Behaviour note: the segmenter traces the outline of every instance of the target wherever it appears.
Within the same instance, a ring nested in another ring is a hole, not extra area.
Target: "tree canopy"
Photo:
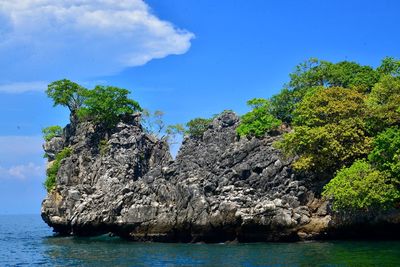
[[[266,133],[279,127],[282,122],[278,119],[273,116],[270,111],[270,101],[266,99],[258,98],[247,101],[247,105],[251,107],[252,111],[248,112],[241,117],[241,122],[237,129],[237,133],[241,136],[252,136],[261,137]]]
[[[137,111],[141,111],[142,110],[138,102],[128,98],[129,90],[111,86],[96,86],[94,89],[85,91],[85,100],[82,107],[78,110],[78,116],[82,119],[89,119],[97,123],[105,125],[107,127],[112,127],[122,118],[120,116],[132,114]]]
[[[66,107],[73,113],[81,108],[85,100],[85,96],[87,89],[83,87],[76,83],[66,79],[62,79],[64,80],[60,80],[50,83],[46,91],[48,97],[52,98],[54,102],[54,106],[61,105]]]
[[[139,103],[129,98],[129,90],[111,86],[97,86],[93,89],[88,89],[83,87],[76,83],[66,79],[64,79],[50,83],[46,92],[49,97],[53,100],[54,106],[61,105],[67,107],[73,115],[77,115],[80,120],[90,120],[97,124],[101,124],[107,127],[113,127],[121,118],[121,116],[132,114],[137,111],[141,111],[142,110]]]

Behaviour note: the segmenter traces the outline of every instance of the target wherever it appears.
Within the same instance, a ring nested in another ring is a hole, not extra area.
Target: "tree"
[[[190,136],[198,138],[202,137],[205,131],[208,129],[209,125],[212,121],[212,119],[199,118],[195,118],[186,123],[186,129],[185,133],[189,135]]]
[[[88,119],[93,121],[98,124],[101,124],[108,128],[112,128],[121,118],[121,116],[132,114],[137,111],[142,111],[142,109],[138,103],[138,102],[128,98],[129,90],[111,86],[101,86],[97,85],[93,90],[87,90],[84,96],[86,96],[83,107],[79,109],[78,113],[79,119]]]
[[[273,116],[270,111],[270,101],[265,99],[258,98],[247,101],[247,105],[253,108],[252,111],[247,113],[242,116],[240,124],[237,129],[237,133],[241,136],[253,136],[260,137],[264,135],[268,132],[272,130],[276,129],[280,126],[282,122]]]
[[[152,134],[156,137],[158,138],[162,137],[163,134],[166,126],[163,119],[164,113],[163,111],[157,110],[153,112],[150,111],[146,109],[145,108],[142,112],[142,124],[146,132]]]
[[[169,145],[177,144],[178,142],[177,143],[178,136],[183,136],[185,132],[185,129],[183,125],[181,124],[177,124],[173,125],[169,125],[166,130],[166,138]]]
[[[290,74],[290,81],[280,93],[271,98],[271,113],[279,119],[287,123],[291,123],[294,115],[293,114],[297,106],[310,91],[317,87],[336,87],[351,88],[363,93],[369,92],[374,85],[379,80],[381,73],[368,66],[362,66],[354,62],[344,61],[335,63],[319,60],[315,58],[310,59],[297,65],[294,72]]]
[[[334,210],[352,210],[359,209],[364,210],[372,208],[376,208],[389,207],[400,198],[400,192],[392,182],[386,173],[375,169],[365,160],[359,160],[349,167],[342,168],[336,175],[324,188],[322,195],[328,198],[334,199],[333,206]]]
[[[53,126],[50,126],[43,129],[42,128],[43,137],[45,141],[50,141],[52,138],[63,135],[62,134],[62,130],[63,131],[62,127],[61,127],[57,125]]]
[[[399,127],[395,127],[387,129],[375,137],[373,143],[373,149],[368,157],[370,161],[377,169],[390,173],[392,177],[400,183],[400,131]]]
[[[365,99],[364,95],[356,91],[340,87],[332,87],[328,88],[320,87],[315,88],[306,95],[301,103],[297,107],[294,113],[294,125],[299,125],[313,127],[322,126],[331,123],[338,123],[343,120],[353,118],[364,118],[366,114]]]
[[[371,114],[372,126],[374,129],[381,130],[389,126],[400,125],[400,78],[386,75],[375,85],[370,94],[367,101]]]
[[[293,131],[284,135],[283,140],[276,143],[276,146],[281,149],[288,155],[292,156],[297,155],[299,156],[294,165],[295,169],[313,171],[319,173],[331,173],[345,165],[350,165],[354,160],[365,156],[369,153],[371,144],[371,139],[366,133],[364,120],[365,112],[364,96],[356,91],[338,87],[333,87],[329,88],[317,88],[315,92],[308,94],[298,106],[296,110],[294,120],[295,126]]]
[[[64,80],[60,80],[50,83],[46,91],[48,97],[52,98],[54,102],[54,106],[60,105],[65,106],[69,109],[72,114],[73,114],[82,107],[83,103],[85,100],[85,96],[87,89],[81,86],[76,83],[66,79],[62,79]]]
[[[395,59],[392,57],[387,57],[382,60],[381,64],[377,69],[378,72],[384,75],[390,75],[395,77],[399,77],[400,75],[400,61]]]

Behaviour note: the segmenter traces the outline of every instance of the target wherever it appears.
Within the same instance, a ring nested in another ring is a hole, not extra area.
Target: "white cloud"
[[[42,147],[43,139],[39,136],[0,136],[0,179],[19,179],[21,180],[35,178],[43,178],[45,171],[45,159],[43,159],[43,151]]]
[[[0,179],[13,179],[26,180],[24,179],[43,177],[45,172],[45,166],[43,165],[38,165],[31,162],[29,162],[31,163],[12,166],[8,168],[4,168],[0,166]]]
[[[172,23],[160,19],[154,15],[148,5],[142,0],[4,0],[0,0],[0,56],[2,57],[0,83],[12,83],[16,81],[24,81],[51,80],[65,77],[75,79],[88,79],[103,75],[109,75],[128,67],[143,65],[153,59],[161,58],[171,55],[177,55],[185,53],[190,47],[191,41],[194,36],[191,32],[175,27]],[[3,93],[10,90],[2,89]]]
[[[31,91],[44,91],[47,87],[48,82],[39,81],[35,81],[37,82],[21,82],[6,84],[0,84],[0,92],[11,93],[21,93]]]
[[[0,166],[6,166],[17,165],[21,162],[30,162],[33,158],[41,160],[44,153],[42,147],[43,141],[42,137],[38,136],[0,136]]]

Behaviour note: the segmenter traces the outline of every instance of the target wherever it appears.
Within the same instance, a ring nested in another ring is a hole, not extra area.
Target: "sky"
[[[47,195],[43,186],[46,162],[43,157],[41,129],[50,125],[67,125],[69,116],[67,110],[61,107],[54,107],[44,92],[48,83],[63,78],[70,79],[90,88],[98,84],[119,86],[131,90],[131,96],[147,109],[164,111],[166,124],[184,123],[195,117],[209,117],[226,109],[231,109],[240,114],[247,112],[246,101],[255,97],[267,98],[278,93],[297,64],[311,57],[332,61],[349,60],[376,67],[384,56],[400,57],[400,34],[399,19],[400,1],[344,0],[327,1],[313,0],[284,0],[278,1],[258,0],[83,0],[0,0],[0,214],[39,214],[41,201]]]

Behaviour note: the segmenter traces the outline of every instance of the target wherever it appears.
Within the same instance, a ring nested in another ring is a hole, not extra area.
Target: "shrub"
[[[102,156],[106,155],[109,151],[110,149],[110,145],[109,145],[107,140],[100,140],[99,145],[99,151],[101,156]]]
[[[252,136],[261,137],[266,133],[279,127],[282,122],[274,117],[270,112],[270,103],[267,99],[255,98],[247,102],[248,105],[254,109],[247,113],[242,116],[240,124],[237,129],[237,133],[241,136]]]
[[[390,173],[396,180],[400,182],[400,131],[399,127],[394,127],[386,130],[374,138],[373,145],[373,149],[368,157],[372,164],[378,169],[382,171],[386,171]]]
[[[48,192],[55,188],[57,174],[60,167],[60,164],[62,160],[70,156],[72,152],[72,150],[70,147],[66,147],[57,154],[54,161],[52,162],[50,167],[47,170],[47,177],[44,183],[44,185]]]
[[[392,182],[386,173],[375,169],[365,160],[360,160],[355,162],[351,167],[343,168],[337,172],[336,176],[325,186],[322,195],[333,200],[333,206],[334,210],[354,210],[358,209],[365,210],[372,208],[386,208],[391,206],[394,202],[400,198],[400,193],[396,187]]]
[[[374,128],[378,129],[383,129],[388,126],[399,125],[400,123],[400,110],[399,106],[400,100],[400,77],[384,76],[374,87],[368,97],[367,103],[370,110],[372,118],[375,123]]]
[[[185,133],[189,135],[190,136],[200,138],[208,128],[210,123],[212,122],[212,119],[199,118],[195,118],[186,123],[186,129]]]
[[[63,131],[62,127],[55,125],[57,126],[50,126],[43,129],[42,128],[43,137],[45,141],[50,141],[53,137],[60,136],[62,135],[62,131]]]

